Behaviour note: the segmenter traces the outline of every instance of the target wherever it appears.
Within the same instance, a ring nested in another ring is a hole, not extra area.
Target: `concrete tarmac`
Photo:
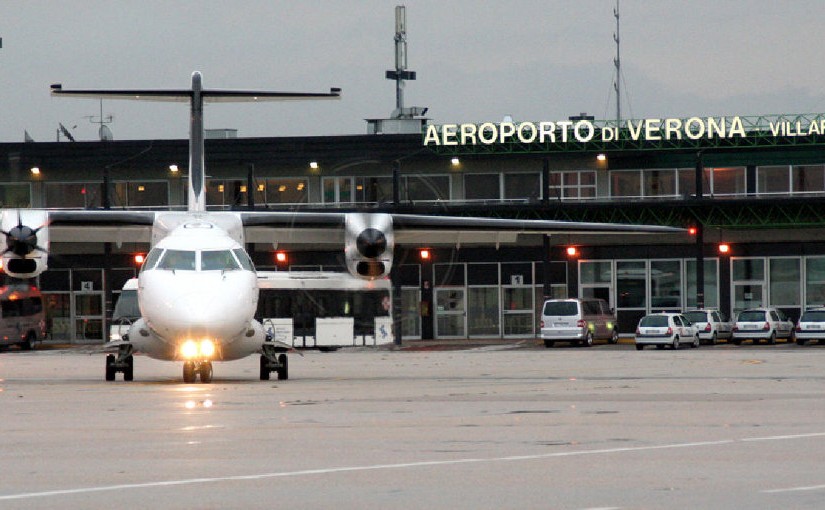
[[[696,349],[636,351],[629,345],[545,349],[529,343],[446,350],[434,345],[412,350],[358,349],[290,356],[290,380],[258,381],[258,358],[215,364],[213,384],[182,384],[180,364],[136,357],[134,382],[104,382],[104,356],[79,349],[0,352],[0,509],[62,508],[243,509],[268,508],[323,509],[502,509],[732,509],[823,508],[825,499],[825,346],[719,346]]]

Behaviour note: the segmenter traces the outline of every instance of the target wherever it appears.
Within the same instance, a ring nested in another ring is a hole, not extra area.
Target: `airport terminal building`
[[[513,244],[472,238],[397,246],[392,276],[396,313],[403,339],[538,337],[539,310],[544,297],[602,297],[617,311],[620,332],[632,333],[639,318],[650,311],[681,311],[700,306],[718,308],[729,316],[747,307],[774,306],[797,318],[805,307],[825,305],[825,119],[818,115],[673,119],[648,119],[619,123],[576,119],[561,122],[422,125],[421,133],[310,137],[234,138],[232,131],[212,131],[206,142],[207,196],[210,210],[379,211],[515,218],[669,225],[694,229],[690,233],[659,236],[563,234]],[[5,208],[87,208],[185,209],[188,140],[0,143],[0,201]],[[49,270],[38,278],[49,309],[50,333],[54,340],[103,341],[107,316],[122,284],[138,271],[133,255],[149,251],[143,239],[115,239],[106,244],[52,238]],[[256,241],[248,247],[258,269],[344,271],[343,249],[302,239]],[[277,261],[274,252],[284,252],[285,260]]]

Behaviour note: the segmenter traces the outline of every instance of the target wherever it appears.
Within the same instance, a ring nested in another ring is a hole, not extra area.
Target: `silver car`
[[[641,350],[647,345],[655,345],[658,349],[662,349],[669,344],[674,350],[679,348],[684,342],[694,348],[699,347],[700,343],[698,332],[688,319],[681,314],[673,313],[656,313],[644,316],[639,322],[635,335],[636,349]]]
[[[825,342],[825,308],[807,309],[801,316],[796,326],[795,333],[796,343],[799,345],[804,345],[810,340],[821,342]]]
[[[793,341],[794,333],[794,324],[782,311],[775,308],[755,308],[740,312],[734,325],[733,331],[732,342],[738,346],[744,339],[751,339],[754,345],[763,340],[770,344],[775,344],[778,337]]]
[[[705,309],[687,311],[683,314],[697,328],[699,336],[701,342],[714,345],[721,339],[729,340],[732,336],[733,324],[725,319],[718,310]]]

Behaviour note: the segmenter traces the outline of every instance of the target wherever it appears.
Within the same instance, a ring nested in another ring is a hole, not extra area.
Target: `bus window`
[[[133,320],[141,317],[138,303],[137,290],[123,290],[117,300],[112,317],[113,321],[120,319],[128,319]]]
[[[19,317],[21,314],[21,308],[19,300],[4,300],[0,303],[0,307],[2,307],[2,315],[4,318],[13,317]]]

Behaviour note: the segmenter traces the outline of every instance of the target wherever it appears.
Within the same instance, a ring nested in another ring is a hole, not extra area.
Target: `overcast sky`
[[[191,71],[202,71],[205,87],[326,92],[331,87],[342,87],[344,97],[338,102],[265,103],[261,105],[209,105],[206,112],[206,128],[236,128],[241,137],[266,136],[365,134],[365,118],[387,118],[396,105],[394,83],[383,76],[394,64],[394,6],[402,2],[369,0],[303,1],[252,0],[222,1],[69,1],[3,0],[0,4],[0,142],[23,141],[24,129],[37,141],[54,141],[60,121],[80,140],[96,140],[101,107],[96,100],[49,97],[49,84],[62,81],[65,88],[189,88]],[[500,121],[507,114],[520,121],[561,120],[583,111],[600,119],[615,118],[614,67],[615,0],[459,0],[407,0],[408,65],[419,77],[405,88],[405,106],[429,107],[428,116],[436,123]],[[625,118],[814,113],[825,111],[825,29],[825,0],[699,0],[683,1],[621,0],[622,111]],[[104,115],[115,117],[109,126],[116,139],[187,138],[188,112],[182,104],[104,101]]]

